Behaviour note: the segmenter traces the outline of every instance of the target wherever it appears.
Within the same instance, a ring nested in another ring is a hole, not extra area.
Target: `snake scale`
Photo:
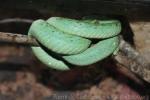
[[[109,56],[115,52],[118,48],[119,44],[119,36],[118,36],[121,30],[121,25],[120,21],[116,20],[79,20],[66,18],[58,17],[52,17],[45,21],[41,19],[39,19],[33,22],[29,30],[28,35],[30,37],[34,37],[42,46],[37,47],[33,46],[31,47],[33,51],[33,52],[38,59],[45,64],[50,67],[59,70],[68,70],[70,69],[68,64],[66,64],[66,62],[73,65],[80,66],[84,66],[92,64],[97,62]],[[61,58],[62,59],[58,59],[52,55],[50,55],[54,53],[53,52]],[[93,39],[100,40],[94,44]],[[46,48],[47,50],[43,49]],[[47,52],[52,52],[50,53]]]

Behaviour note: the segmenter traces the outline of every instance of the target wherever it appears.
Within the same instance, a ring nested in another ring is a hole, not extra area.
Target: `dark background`
[[[0,6],[0,10],[3,10],[10,11],[18,9],[21,11],[21,9],[28,10],[33,10],[37,11],[50,13],[51,12],[68,13],[73,14],[77,12],[84,16],[89,15],[94,15],[92,14],[99,15],[99,14],[106,15],[118,15],[122,16],[123,15],[133,19],[149,19],[150,15],[150,0],[0,0],[1,1]]]

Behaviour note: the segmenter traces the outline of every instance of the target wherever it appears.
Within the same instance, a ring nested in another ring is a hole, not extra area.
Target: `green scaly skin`
[[[88,48],[91,43],[91,41],[87,39],[77,36],[71,34],[67,34],[57,29],[53,26],[49,24],[43,20],[39,19],[41,20],[37,20],[33,22],[30,29],[29,30],[29,34],[36,38],[39,42],[49,49],[57,53],[64,54],[77,54],[82,52]]]
[[[67,56],[64,56],[62,57],[70,63],[75,65],[82,66],[88,65],[98,62],[98,61],[103,59],[110,55],[111,54],[115,51],[119,44],[119,41],[118,36],[115,36],[115,37],[103,40],[99,42],[93,46],[89,48],[83,52],[79,54]]]
[[[44,46],[48,49],[56,53],[61,54],[62,59],[66,60],[69,63],[79,66],[84,66],[92,64],[97,62],[109,56],[114,53],[118,49],[119,43],[119,38],[118,34],[120,33],[121,29],[121,25],[119,21],[117,20],[102,20],[104,21],[96,20],[77,20],[65,18],[57,17],[52,17],[46,21],[40,19],[33,22],[29,30],[29,36],[31,36],[35,38]],[[32,49],[36,57],[42,62],[48,66],[55,69],[62,70],[70,70],[69,66],[62,61],[54,58],[43,49],[40,47],[32,47]],[[92,37],[93,38],[102,39],[104,40],[101,40],[93,46],[90,46]]]
[[[77,35],[82,37],[91,38],[107,38],[118,35],[120,33],[121,29],[121,25],[119,21],[118,20],[102,21],[90,20],[86,21],[70,19],[58,17],[53,17],[49,19],[48,18],[47,22],[52,25],[56,27],[58,29],[66,33],[71,34]]]

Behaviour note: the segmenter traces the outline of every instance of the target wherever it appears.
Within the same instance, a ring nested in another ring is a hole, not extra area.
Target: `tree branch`
[[[149,82],[150,82],[150,62],[147,62],[149,61],[145,59],[139,52],[135,50],[132,46],[122,39],[121,38],[119,49],[120,51],[119,52],[114,58],[117,62],[129,69],[131,71],[135,73],[141,77],[145,80]]]
[[[141,54],[140,56],[140,53],[136,51],[133,47],[122,39],[121,40],[119,49],[121,50],[119,52],[114,58],[117,62],[127,68],[131,71],[135,73],[145,80],[149,82],[150,82],[150,63],[147,61],[145,59]],[[11,43],[12,45],[12,43],[16,44],[32,46],[39,46],[38,41],[37,43],[36,39],[29,37],[26,35],[16,34],[10,33],[0,32],[0,42],[7,43]]]
[[[28,35],[16,34],[12,33],[0,32],[0,42],[6,43],[17,44],[23,45],[27,45],[31,46],[31,45],[35,46],[39,46],[38,41],[37,43],[36,39],[26,36]]]
[[[34,21],[32,19],[28,19],[18,18],[8,18],[0,20],[0,24],[9,23],[16,22],[14,23],[18,22],[21,23],[19,22],[26,23],[32,23]]]

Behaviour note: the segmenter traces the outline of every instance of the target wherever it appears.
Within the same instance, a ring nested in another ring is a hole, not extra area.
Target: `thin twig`
[[[16,34],[12,33],[0,32],[0,42],[7,43],[15,44],[13,43],[18,44],[25,45],[29,45],[32,46],[30,45],[37,46],[39,45],[37,41],[36,40],[36,39],[26,36],[28,35]]]
[[[18,18],[9,18],[5,19],[1,19],[0,21],[0,24],[9,23],[15,22],[16,24],[16,22],[27,23],[32,23],[34,21],[32,19],[28,19]]]
[[[149,82],[150,82],[150,73],[149,69],[150,65],[140,53],[139,53],[129,44],[122,39],[121,38],[120,48],[119,46],[120,51],[114,58],[117,62],[123,65],[131,71],[135,73],[145,80]],[[7,43],[23,44],[31,46],[31,45],[35,46],[39,46],[38,41],[37,43],[36,39],[29,37],[26,35],[16,34],[10,33],[0,32],[0,42]],[[127,60],[128,62],[132,62],[133,63],[128,63],[124,61]]]

